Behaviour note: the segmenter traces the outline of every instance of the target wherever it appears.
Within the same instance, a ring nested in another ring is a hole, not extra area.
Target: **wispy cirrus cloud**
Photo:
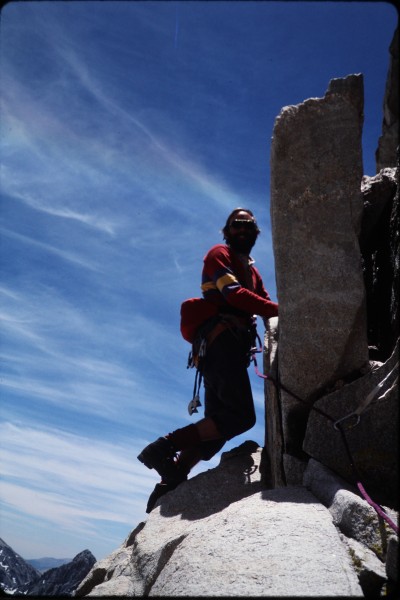
[[[104,116],[99,123],[92,123],[84,133],[74,118],[62,120],[56,108],[50,104],[46,110],[34,99],[29,99],[31,118],[26,120],[26,98],[30,92],[21,84],[13,83],[15,101],[5,100],[5,120],[11,133],[6,149],[7,158],[3,178],[3,191],[13,198],[49,215],[76,221],[112,235],[127,223],[121,216],[131,197],[135,204],[147,212],[150,198],[156,205],[169,206],[171,197],[178,198],[183,195],[182,202],[174,203],[174,210],[186,218],[192,215],[191,205],[186,200],[189,194],[193,202],[198,198],[200,214],[211,209],[222,212],[241,204],[241,196],[220,176],[207,170],[196,157],[195,148],[190,153],[184,141],[179,142],[179,123],[170,120],[163,136],[157,133],[132,109],[125,108],[123,102],[112,98],[104,89],[104,83],[96,80],[82,60],[70,49],[67,54],[69,65],[82,87],[81,93],[89,94]],[[14,160],[17,153],[25,158],[23,170],[32,174],[29,187],[25,186],[23,177],[17,176],[23,165]],[[109,205],[109,197],[120,196],[122,204],[114,202],[114,212]],[[87,108],[87,124],[92,122],[91,109]]]
[[[222,178],[215,173],[211,173],[195,159],[195,151],[189,152],[187,144],[179,144],[179,131],[181,127],[179,120],[169,120],[164,122],[168,124],[164,136],[153,130],[139,114],[145,112],[141,108],[137,113],[133,107],[126,108],[124,100],[120,98],[114,98],[104,85],[104,81],[95,75],[96,71],[82,58],[80,53],[69,44],[56,44],[55,48],[61,64],[68,65],[74,78],[80,82],[82,89],[94,99],[106,116],[99,126],[106,134],[105,139],[110,138],[111,124],[113,129],[124,128],[123,145],[124,152],[113,152],[113,156],[118,159],[120,170],[122,165],[127,165],[140,147],[140,158],[142,166],[150,168],[153,173],[154,165],[161,161],[164,170],[171,178],[171,166],[176,177],[182,177],[202,195],[205,201],[225,209],[239,203],[241,197]],[[112,144],[107,151],[106,146],[100,148],[102,156],[110,154],[110,148],[116,147]],[[121,140],[123,136],[113,137],[113,140]],[[146,149],[147,158],[142,151]],[[148,173],[152,181],[152,174]],[[128,178],[134,175],[131,173]]]
[[[28,425],[3,422],[0,426],[0,435],[2,450],[2,485],[0,489],[2,504],[3,537],[8,533],[13,537],[16,533],[9,531],[8,518],[12,524],[19,513],[27,515],[36,520],[38,529],[43,522],[47,522],[70,538],[79,538],[83,535],[96,538],[101,546],[109,539],[103,540],[103,533],[112,523],[119,524],[129,531],[144,514],[145,490],[154,486],[154,476],[131,459],[140,448],[135,443],[119,442],[119,444],[72,434],[59,429],[32,427]],[[59,547],[66,552],[68,545],[60,537]],[[75,554],[83,549],[79,546],[74,549]]]
[[[102,268],[100,264],[95,264],[95,262],[87,260],[87,258],[72,251],[59,248],[55,246],[38,240],[26,235],[21,234],[1,226],[0,231],[3,236],[6,236],[18,241],[26,245],[43,250],[47,253],[54,255],[63,260],[74,264],[75,265],[91,271],[101,272]]]
[[[111,235],[115,234],[119,224],[118,221],[94,212],[81,212],[65,206],[55,206],[54,202],[50,202],[50,199],[46,199],[42,196],[35,196],[31,193],[17,192],[13,195],[13,199],[22,202],[31,208],[44,213],[48,215],[58,217],[62,219],[72,220]]]
[[[158,392],[159,381],[164,381],[165,393],[182,380],[184,356],[180,361],[175,339],[170,335],[168,328],[139,313],[132,316],[129,323],[103,310],[104,317],[100,328],[97,318],[68,302],[53,290],[43,287],[27,294],[20,290],[14,291],[10,286],[2,286],[0,293],[6,300],[2,311],[3,333],[2,370],[4,399],[3,410],[12,400],[5,401],[9,394],[20,399],[14,406],[23,405],[26,397],[30,396],[40,403],[61,408],[66,407],[77,415],[98,415],[115,423],[123,423],[137,432],[141,426],[145,432],[156,427],[151,415],[156,411],[160,418],[167,417],[171,409],[179,400],[179,394],[175,394],[166,404],[164,395]],[[157,330],[157,337],[148,333]],[[165,352],[170,359],[165,362]]]

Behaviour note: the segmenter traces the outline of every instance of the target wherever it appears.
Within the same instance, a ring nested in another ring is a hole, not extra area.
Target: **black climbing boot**
[[[173,490],[183,481],[187,480],[187,476],[182,476],[182,479],[180,480],[173,481],[169,483],[163,483],[165,482],[157,483],[148,500],[146,511],[146,513],[150,513],[154,507],[158,499],[160,498],[168,492]]]
[[[137,457],[139,461],[143,463],[146,467],[150,469],[154,468],[161,477],[163,481],[169,483],[179,479],[179,473],[174,459],[176,455],[176,452],[174,447],[168,439],[164,437],[160,437],[154,442],[145,447]]]

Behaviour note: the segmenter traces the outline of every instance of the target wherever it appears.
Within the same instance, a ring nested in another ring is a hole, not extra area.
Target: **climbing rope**
[[[262,346],[260,337],[257,332],[256,338],[259,343],[259,347],[253,347],[250,351],[250,361],[254,363],[255,371],[260,378],[271,381],[278,391],[282,389],[297,401],[301,402],[327,419],[332,422],[334,428],[340,433],[353,474],[358,489],[363,497],[367,502],[377,513],[380,517],[384,519],[397,535],[399,534],[399,528],[387,514],[382,507],[371,499],[361,482],[359,473],[354,461],[341,421],[355,414],[358,418],[356,423],[353,427],[359,423],[361,413],[371,401],[387,379],[393,373],[394,368],[385,378],[368,396],[365,402],[361,404],[358,410],[351,413],[342,419],[336,420],[334,419],[324,411],[317,407],[308,403],[269,374],[265,375],[259,372],[256,357],[256,353],[262,352]]]

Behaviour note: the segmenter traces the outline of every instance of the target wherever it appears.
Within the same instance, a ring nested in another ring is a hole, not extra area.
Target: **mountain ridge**
[[[96,563],[96,559],[90,551],[86,549],[79,553],[72,559],[57,559],[49,557],[28,560],[24,559],[7,544],[4,540],[0,538],[0,592],[4,595],[31,595],[40,596],[44,595],[55,596],[72,596],[74,591]],[[35,567],[35,565],[43,567],[50,564],[57,565],[43,571]],[[62,560],[62,564],[58,564]]]
[[[28,584],[40,576],[40,573],[9,546],[4,540],[0,538],[0,589],[10,594],[14,594],[20,587]]]

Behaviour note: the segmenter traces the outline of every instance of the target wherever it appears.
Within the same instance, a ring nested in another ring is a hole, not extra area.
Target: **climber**
[[[255,410],[247,368],[249,364],[249,351],[256,335],[254,314],[267,318],[278,316],[278,305],[271,301],[250,253],[260,232],[253,214],[249,209],[237,208],[230,214],[222,231],[226,243],[213,246],[205,257],[202,275],[202,297],[218,307],[218,316],[206,338],[206,352],[203,365],[205,413],[202,419],[195,423],[176,430],[158,439],[144,448],[137,458],[149,469],[154,468],[161,477],[161,482],[157,484],[148,501],[147,512],[151,511],[158,499],[167,492],[174,489],[186,479],[191,469],[201,460],[209,460],[220,450],[227,441],[253,427],[255,423]]]

